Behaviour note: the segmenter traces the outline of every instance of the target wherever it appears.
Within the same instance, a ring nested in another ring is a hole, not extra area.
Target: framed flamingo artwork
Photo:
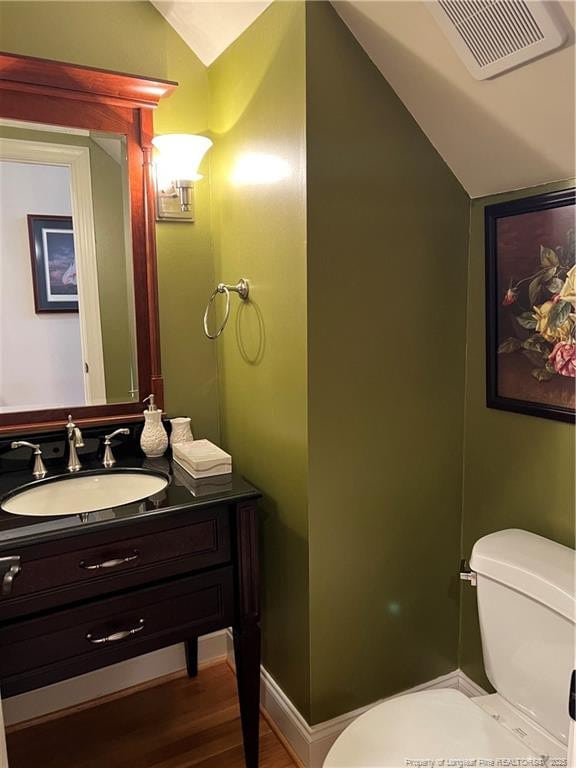
[[[57,312],[78,312],[78,292],[72,216],[31,215],[27,216],[30,245],[35,308],[36,313]]]

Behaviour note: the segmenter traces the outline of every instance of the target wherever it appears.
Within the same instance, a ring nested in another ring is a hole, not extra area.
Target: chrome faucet
[[[34,453],[33,477],[36,479],[42,479],[48,474],[42,459],[42,453],[40,445],[24,441],[15,441],[11,443],[11,449],[16,449],[22,447],[28,447],[33,449]]]
[[[70,414],[66,425],[68,452],[68,464],[67,468],[69,472],[78,472],[82,467],[77,452],[77,447],[83,447],[84,445],[81,431],[74,423]]]

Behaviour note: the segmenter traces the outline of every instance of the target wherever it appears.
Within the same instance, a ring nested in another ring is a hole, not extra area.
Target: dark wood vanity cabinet
[[[260,645],[258,561],[256,498],[174,510],[127,523],[106,525],[91,532],[11,545],[0,542],[0,556],[19,555],[21,568],[8,595],[0,596],[0,685],[4,698],[72,677],[179,642],[186,643],[189,674],[195,674],[198,636],[232,627],[247,768],[258,766],[258,746]]]

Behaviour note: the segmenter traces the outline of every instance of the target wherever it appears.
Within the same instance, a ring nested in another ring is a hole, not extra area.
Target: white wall
[[[30,251],[26,214],[57,215],[71,215],[70,183],[68,167],[28,164],[0,160],[0,411],[18,410],[48,406],[85,404],[79,315],[65,313],[35,314]]]

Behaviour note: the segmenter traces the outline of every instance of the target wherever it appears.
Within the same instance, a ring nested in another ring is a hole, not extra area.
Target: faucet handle
[[[111,433],[105,436],[105,444],[109,444],[112,439],[113,438],[120,434],[125,435],[129,435],[131,431],[127,428],[120,428]]]
[[[114,466],[116,460],[113,454],[111,446],[111,440],[118,435],[130,435],[130,429],[126,428],[120,428],[105,436],[104,441],[104,449],[103,466],[107,468]]]
[[[66,427],[69,438],[74,437],[74,442],[76,447],[84,447],[83,437],[81,431],[75,424],[72,419],[72,415],[68,414],[68,421]]]
[[[47,471],[43,462],[41,448],[39,444],[35,444],[25,441],[14,441],[10,444],[12,449],[16,449],[22,447],[28,447],[33,449],[34,454],[33,477],[36,479],[42,479],[47,475]]]
[[[41,450],[40,445],[25,441],[13,441],[11,444],[11,449],[16,449],[22,447],[28,447],[34,450],[34,454],[41,454]]]

